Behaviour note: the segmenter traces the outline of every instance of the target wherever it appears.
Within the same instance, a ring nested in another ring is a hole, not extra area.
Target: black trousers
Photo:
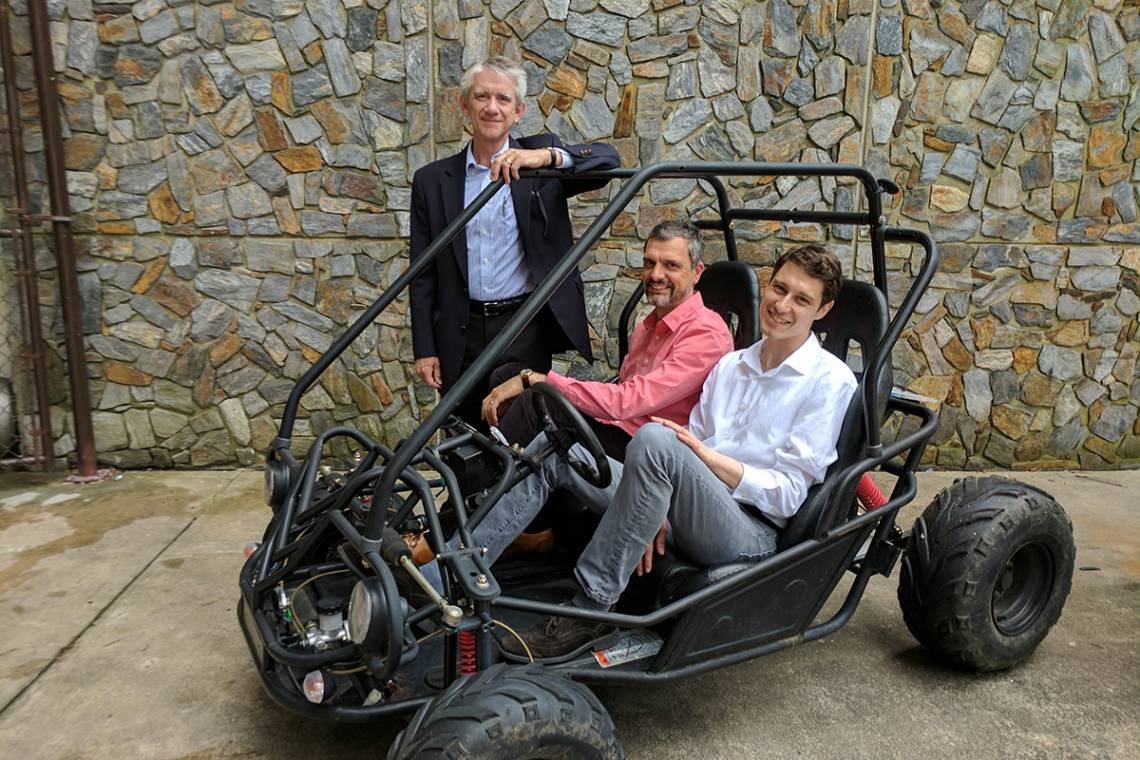
[[[494,366],[509,363],[544,373],[550,370],[552,363],[552,354],[567,342],[562,330],[548,307],[544,306],[532,321],[523,329]],[[488,344],[498,335],[521,306],[521,302],[515,306],[489,316],[473,306],[467,323],[465,351],[459,375],[463,375],[483,352]],[[494,385],[490,381],[490,370],[477,383],[456,409],[456,414],[477,429],[486,430],[487,426],[481,417],[481,403]]]
[[[544,423],[535,406],[533,396],[537,392],[529,388],[519,396],[502,404],[499,409],[499,428],[509,442],[525,446],[543,429]],[[601,422],[588,415],[582,414],[597,437],[607,456],[624,463],[625,451],[632,437],[619,427]],[[525,365],[513,362],[501,366],[491,374],[490,383],[492,388],[518,374]],[[547,408],[553,420],[559,425],[568,425],[570,421],[553,405],[548,404]]]

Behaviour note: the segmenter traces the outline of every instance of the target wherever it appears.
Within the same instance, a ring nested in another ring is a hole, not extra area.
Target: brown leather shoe
[[[562,662],[573,658],[593,647],[602,648],[613,643],[617,636],[617,628],[610,624],[560,616],[551,616],[522,633],[526,649],[515,636],[508,635],[501,640],[500,647],[504,656],[515,661],[527,661],[527,648],[534,659],[552,663]]]
[[[413,560],[417,566],[423,565],[435,559],[434,552],[430,546],[423,533],[408,532],[401,536],[411,553]]]
[[[522,533],[503,551],[500,557],[504,558],[523,553],[548,553],[554,551],[554,534],[553,529],[548,529],[535,533]]]

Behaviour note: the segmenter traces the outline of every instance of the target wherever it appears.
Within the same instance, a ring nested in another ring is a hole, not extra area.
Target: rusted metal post
[[[0,2],[0,60],[4,73],[9,139],[11,150],[16,207],[9,210],[14,226],[11,232],[14,250],[15,274],[19,284],[25,360],[31,367],[37,409],[35,415],[37,430],[33,431],[39,440],[40,462],[45,469],[51,469],[55,463],[50,421],[50,406],[47,391],[47,375],[43,349],[43,342],[31,227],[26,219],[29,209],[29,202],[21,120],[9,18],[8,2]]]
[[[77,449],[79,478],[94,478],[98,475],[84,347],[81,335],[81,311],[65,170],[58,100],[46,4],[45,0],[29,0],[28,7],[33,50],[32,55],[44,143],[44,150],[51,205],[51,220],[58,266],[69,381]]]

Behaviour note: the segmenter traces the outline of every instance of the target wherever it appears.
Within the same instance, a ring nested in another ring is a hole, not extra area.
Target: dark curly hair
[[[809,244],[786,251],[778,258],[774,265],[772,275],[776,274],[785,263],[791,262],[796,264],[812,277],[821,281],[823,285],[823,299],[821,305],[833,301],[838,297],[842,283],[842,272],[841,265],[836,255],[822,245]]]

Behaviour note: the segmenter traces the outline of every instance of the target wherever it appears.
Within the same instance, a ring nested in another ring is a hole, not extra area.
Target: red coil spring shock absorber
[[[887,500],[883,494],[868,473],[864,473],[857,487],[856,494],[858,499],[861,503],[866,511],[873,510],[886,504]]]
[[[459,675],[462,676],[474,674],[477,670],[476,659],[476,639],[474,631],[460,631],[458,634],[459,658]]]

